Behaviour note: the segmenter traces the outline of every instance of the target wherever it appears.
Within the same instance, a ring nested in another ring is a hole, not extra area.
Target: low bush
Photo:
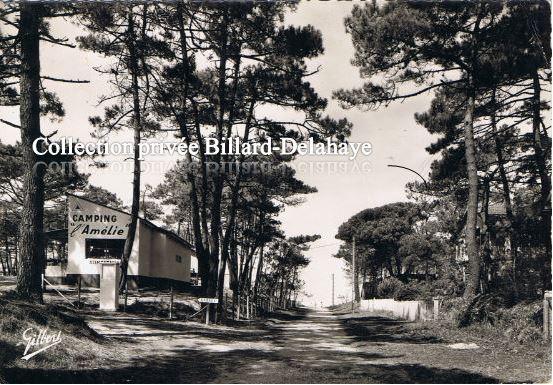
[[[435,285],[431,282],[413,280],[407,283],[404,283],[398,279],[390,277],[383,280],[377,287],[377,294],[379,298],[392,298],[399,301],[410,300],[428,300],[433,298],[436,294]]]
[[[378,284],[377,289],[377,294],[379,298],[394,298],[399,290],[400,291],[404,284],[396,278],[392,277],[389,277],[384,279]]]
[[[491,328],[495,332],[513,341],[520,343],[537,342],[542,341],[543,310],[541,300],[533,301],[527,301],[512,305],[509,298],[499,295],[486,294],[477,296],[474,300],[468,302],[461,297],[443,299],[439,313],[445,318],[449,319],[455,327],[478,327]]]
[[[14,294],[9,292],[0,297],[0,332],[5,333],[20,333],[27,328],[36,326],[43,327],[49,326],[61,330],[66,333],[79,337],[83,337],[95,340],[101,340],[101,337],[92,329],[87,325],[83,318],[78,315],[74,310],[65,306],[46,304],[35,304],[19,300]]]
[[[543,308],[542,301],[521,303],[509,308],[498,309],[497,323],[497,327],[501,329],[506,336],[511,339],[520,343],[542,341],[543,339],[542,333],[543,323]]]
[[[458,326],[463,327],[475,323],[487,323],[494,326],[498,321],[499,309],[507,307],[509,304],[505,297],[499,294],[485,294],[476,296],[472,301],[468,302],[465,301],[461,302],[461,311],[456,319]]]

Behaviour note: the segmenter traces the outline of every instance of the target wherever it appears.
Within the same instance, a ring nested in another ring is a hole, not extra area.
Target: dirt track
[[[482,348],[475,350],[454,350],[438,339],[418,337],[404,331],[404,322],[382,317],[369,316],[350,318],[321,311],[317,312],[305,309],[294,313],[282,313],[259,325],[246,328],[211,326],[207,327],[200,324],[123,315],[95,315],[89,317],[89,324],[109,338],[107,343],[114,345],[114,360],[102,367],[92,370],[66,370],[16,369],[10,373],[17,381],[46,382],[208,382],[241,383],[327,383],[331,382],[376,383],[433,382],[437,383],[526,382],[547,381],[551,374],[547,362],[534,362],[530,367],[507,352],[502,355]]]

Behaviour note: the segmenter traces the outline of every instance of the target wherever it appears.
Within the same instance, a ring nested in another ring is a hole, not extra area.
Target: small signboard
[[[90,262],[88,263],[93,264],[103,264],[101,265],[108,264],[120,264],[122,260],[118,259],[108,259],[96,258],[92,258],[87,260]]]
[[[218,303],[218,298],[200,298],[197,300],[201,303]]]

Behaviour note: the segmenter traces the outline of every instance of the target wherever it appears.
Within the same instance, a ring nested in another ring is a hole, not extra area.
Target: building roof
[[[145,218],[139,216],[138,219],[143,223],[149,227],[154,229],[166,235],[177,242],[189,248],[193,251],[195,251],[194,247],[192,244],[173,232],[157,225]],[[69,193],[66,193],[67,195],[75,197],[99,206],[107,208],[127,215],[131,215],[130,213],[120,209],[112,207],[102,204],[81,196]]]
[[[63,229],[55,229],[44,231],[44,234],[47,239],[51,240],[55,240],[63,242],[67,242],[68,237],[67,228]]]

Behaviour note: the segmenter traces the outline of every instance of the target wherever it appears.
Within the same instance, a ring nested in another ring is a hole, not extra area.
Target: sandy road
[[[246,328],[206,327],[196,324],[173,322],[174,323],[126,319],[119,321],[104,319],[90,320],[91,325],[104,334],[128,343],[123,361],[131,362],[134,368],[112,368],[110,378],[123,376],[127,382],[212,382],[235,383],[313,383],[452,382],[498,382],[496,378],[460,368],[456,361],[474,356],[475,352],[453,352],[442,343],[413,338],[400,333],[401,322],[381,317],[358,320],[349,320],[324,311],[304,310],[292,313],[282,313],[270,318],[260,327]],[[423,364],[424,360],[443,357],[443,365]]]
[[[527,369],[525,364],[509,352],[502,353],[492,352],[483,348],[468,351],[452,350],[446,343],[435,338],[418,337],[406,331],[405,322],[371,315],[339,316],[323,311],[302,309],[296,312],[280,313],[256,325],[236,327],[208,326],[196,323],[155,319],[122,314],[91,313],[87,319],[88,324],[108,338],[105,343],[114,351],[112,357],[95,369],[59,369],[20,371],[17,378],[25,382],[85,382],[164,383],[454,383],[545,382],[550,374],[550,363],[545,362],[536,369],[536,365]]]

